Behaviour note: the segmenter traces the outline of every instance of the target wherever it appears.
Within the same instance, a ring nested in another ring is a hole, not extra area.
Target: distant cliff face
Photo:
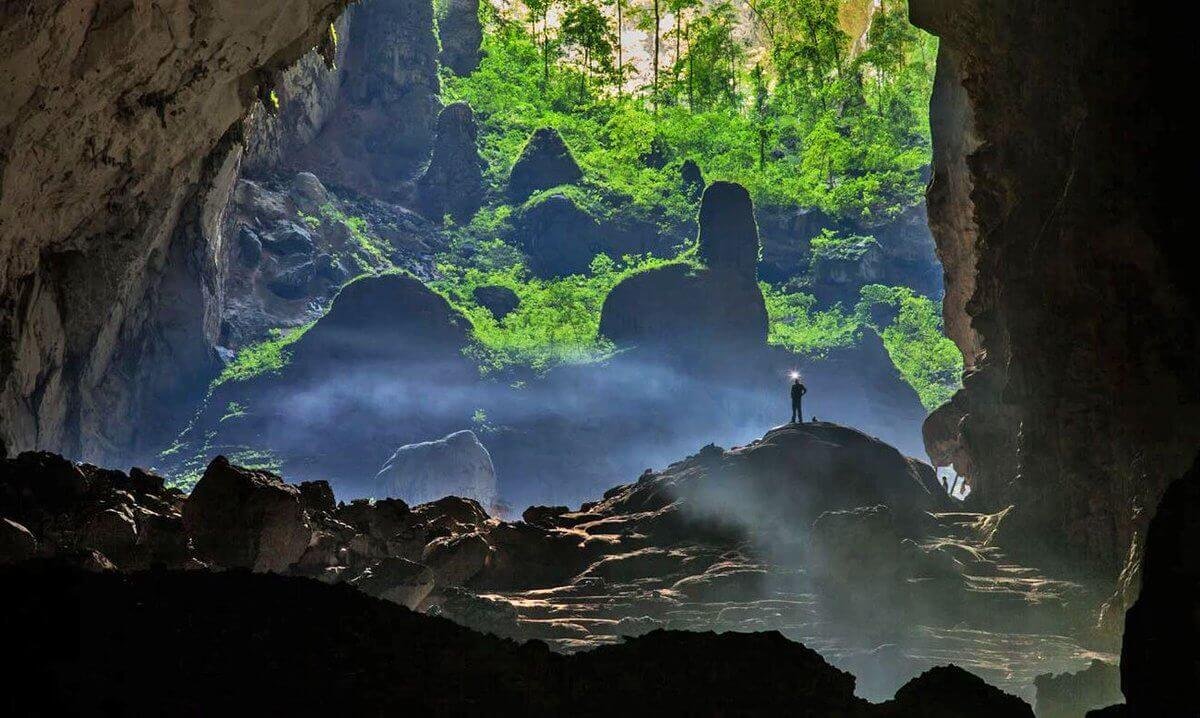
[[[1030,2],[912,0],[911,19],[942,38],[932,120],[936,163],[929,193],[930,221],[947,274],[946,327],[981,376],[964,390],[928,437],[944,453],[950,445],[968,463],[977,489],[996,505],[1015,503],[1029,540],[1087,562],[1114,576],[1129,553],[1130,542],[1170,479],[1182,474],[1200,442],[1200,324],[1193,264],[1185,258],[1192,244],[1191,183],[1178,178],[1194,146],[1192,128],[1178,110],[1178,91],[1168,80],[1194,60],[1194,42],[1165,38],[1145,6],[1127,0],[1056,7]]]
[[[173,2],[147,5],[124,1],[98,3],[5,3],[0,12],[0,186],[0,437],[12,448],[50,448],[89,458],[122,455],[146,441],[140,429],[174,421],[163,414],[206,383],[217,360],[211,347],[218,330],[222,291],[218,261],[221,248],[210,241],[237,173],[241,120],[260,93],[265,96],[278,74],[329,37],[329,28],[347,3],[343,0]]]

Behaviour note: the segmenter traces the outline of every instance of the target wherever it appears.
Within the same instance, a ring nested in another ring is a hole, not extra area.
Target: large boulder
[[[546,278],[585,273],[593,258],[602,251],[600,229],[595,219],[564,194],[553,194],[537,201],[524,208],[516,219],[514,230],[516,241],[528,256],[530,269],[537,276]]]
[[[472,291],[472,297],[477,304],[489,310],[496,319],[500,320],[519,307],[520,299],[514,290],[508,287],[492,285],[475,287]]]
[[[482,28],[479,17],[479,0],[449,0],[444,6],[443,12],[438,19],[438,28],[441,45],[440,62],[459,76],[468,75],[476,69],[481,59]]]
[[[489,453],[471,430],[462,430],[438,440],[401,446],[388,460],[375,478],[380,490],[388,495],[402,498],[410,504],[422,504],[450,495],[474,499],[483,506],[492,506],[497,498],[496,474]]]
[[[513,167],[508,181],[508,194],[514,202],[523,202],[535,192],[564,184],[574,184],[582,178],[582,172],[560,134],[553,128],[544,127],[535,131],[530,137]]]
[[[674,264],[642,272],[622,280],[607,296],[602,307],[600,333],[619,346],[653,346],[681,357],[729,346],[764,346],[768,330],[768,319],[762,294],[756,282],[741,280],[735,275],[697,268],[684,264]]]
[[[422,213],[431,220],[439,222],[446,213],[459,222],[468,222],[483,203],[484,189],[480,157],[476,143],[477,131],[474,115],[469,105],[463,101],[444,107],[438,118],[432,156],[429,166],[417,183],[418,198]]]
[[[755,278],[760,246],[753,204],[748,191],[739,184],[722,181],[711,183],[704,191],[699,214],[699,258],[709,269],[728,271],[751,280]]]
[[[1200,655],[1196,652],[1200,641],[1200,554],[1195,550],[1200,544],[1200,460],[1199,456],[1188,472],[1168,486],[1149,526],[1143,563],[1141,593],[1126,615],[1120,665],[1122,688],[1131,718],[1158,716],[1195,716],[1200,703],[1195,694],[1200,681]]]
[[[407,559],[387,557],[367,568],[358,576],[349,582],[368,594],[414,609],[426,598],[435,586],[435,575],[426,567]]]
[[[0,518],[0,565],[19,562],[32,558],[37,553],[38,543],[36,537],[23,525],[5,518]]]
[[[255,571],[282,572],[299,559],[307,547],[312,533],[302,506],[300,490],[267,471],[246,469],[232,465],[224,456],[218,456],[209,465],[184,505],[183,516],[184,524],[200,557],[222,567],[251,569]]]

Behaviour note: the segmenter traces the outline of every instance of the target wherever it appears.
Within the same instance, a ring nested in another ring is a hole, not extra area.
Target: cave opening
[[[880,701],[933,664],[952,662],[1049,712],[1057,699],[1094,709],[1120,700],[1116,662],[1123,610],[1137,598],[1149,519],[1168,482],[1186,471],[1200,428],[1194,290],[1183,280],[1168,198],[1180,191],[1151,161],[1182,134],[1144,70],[1175,61],[1172,47],[1145,52],[1144,20],[1126,6],[1074,10],[1028,25],[986,0],[958,8],[932,0],[757,0],[753,2],[371,0],[317,4],[278,18],[266,6],[195,23],[137,7],[95,10],[81,26],[51,2],[0,13],[6,99],[0,118],[2,481],[0,512],[11,548],[95,568],[242,567],[338,583],[487,632],[574,653],[663,629],[779,632],[857,676],[857,697]],[[785,423],[791,383],[805,384],[801,422]],[[26,450],[48,450],[94,464],[147,466],[124,475]],[[62,48],[29,71],[20,68],[50,37]],[[1143,136],[1123,132],[1128,118],[1146,119]],[[45,493],[76,481],[87,490]]]

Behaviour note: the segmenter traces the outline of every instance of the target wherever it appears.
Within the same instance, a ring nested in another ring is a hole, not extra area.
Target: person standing
[[[801,381],[799,376],[795,376],[791,388],[792,414],[791,423],[803,423],[802,402],[802,398],[808,392],[805,386]]]

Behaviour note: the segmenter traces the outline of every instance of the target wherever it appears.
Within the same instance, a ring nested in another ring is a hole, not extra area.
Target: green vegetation
[[[527,367],[539,371],[558,363],[594,360],[613,350],[596,332],[606,292],[627,275],[674,261],[694,262],[695,198],[681,191],[679,168],[685,159],[696,159],[708,178],[741,182],[758,205],[819,208],[837,218],[883,222],[920,200],[923,190],[922,168],[931,161],[927,110],[937,41],[908,24],[904,1],[888,0],[872,16],[866,42],[855,47],[843,28],[840,0],[758,0],[742,10],[725,1],[706,5],[695,0],[527,0],[506,16],[485,4],[484,60],[469,77],[443,76],[444,101],[467,101],[477,114],[489,203],[466,225],[449,228],[452,246],[437,258],[442,278],[433,285],[472,320],[478,342],[474,353],[485,373]],[[797,291],[789,286],[762,285],[770,319],[770,342],[812,358],[857,343],[864,325],[877,330],[902,375],[932,408],[958,385],[962,360],[942,333],[935,303],[902,287],[865,290],[858,307],[818,309],[815,297]],[[554,280],[536,279],[525,269],[520,252],[502,240],[512,234],[514,216],[552,192],[565,194],[600,222],[647,220],[675,239],[672,257],[597,258],[588,273]],[[559,130],[585,174],[579,185],[536,193],[520,208],[505,202],[507,176],[533,130],[547,125]],[[810,272],[829,261],[856,261],[879,244],[872,236],[842,236],[828,231],[813,239]],[[472,290],[484,286],[506,286],[520,297],[519,309],[498,321],[474,300]],[[649,68],[634,66],[619,30],[636,26],[651,38]],[[861,14],[850,23],[866,27],[869,18]]]
[[[587,274],[549,280],[531,277],[519,257],[509,257],[510,248],[497,240],[484,244],[486,258],[475,255],[477,261],[468,267],[456,265],[446,258],[437,265],[443,278],[431,284],[470,319],[477,343],[472,353],[486,374],[522,367],[542,371],[556,364],[591,361],[605,356],[613,347],[598,334],[601,309],[608,292],[621,280],[635,273],[673,263],[695,263],[687,258],[668,260],[645,255],[624,257],[620,262],[601,254],[595,257]],[[520,301],[518,308],[500,320],[474,300],[473,293],[477,287],[504,286],[516,293]]]
[[[746,20],[727,2],[705,5],[682,0],[645,7],[624,0],[616,5],[672,48],[661,54],[656,41],[651,84],[630,90],[632,67],[622,61],[616,13],[590,0],[529,0],[527,17],[504,17],[485,7],[484,61],[470,77],[444,77],[445,100],[470,102],[481,123],[480,139],[493,190],[500,188],[530,132],[544,125],[559,129],[584,170],[586,190],[636,212],[666,220],[687,221],[691,216],[678,191],[678,163],[687,157],[697,160],[710,179],[725,179],[745,184],[758,204],[816,207],[840,216],[884,219],[917,202],[924,189],[920,170],[929,162],[928,102],[937,41],[906,22],[906,3],[889,0],[874,16],[866,49],[856,53],[838,22],[839,0],[758,0]],[[667,151],[667,166],[640,161],[651,154],[652,145]],[[756,47],[742,41],[746,22],[763,41]],[[561,27],[551,27],[546,16],[551,9],[564,11]],[[675,58],[665,65],[663,53]]]
[[[265,373],[280,371],[290,360],[290,347],[316,323],[312,322],[289,330],[272,329],[270,338],[262,342],[243,347],[212,383],[214,388],[228,381],[243,381]]]

